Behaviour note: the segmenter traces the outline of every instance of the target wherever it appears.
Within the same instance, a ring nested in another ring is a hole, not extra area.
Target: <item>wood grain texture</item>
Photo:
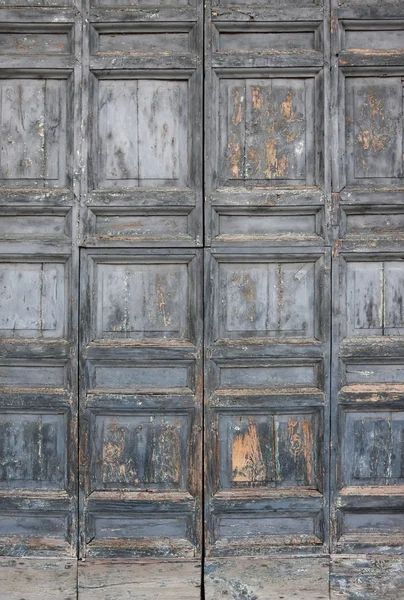
[[[402,151],[403,127],[403,98],[402,77],[404,63],[402,49],[403,7],[391,2],[373,3],[332,1],[331,52],[332,76],[331,108],[333,125],[333,244],[333,346],[335,357],[332,363],[332,415],[331,550],[343,554],[367,554],[375,557],[335,559],[332,574],[332,598],[387,598],[402,595],[402,583],[395,573],[401,565],[391,557],[403,553],[402,448],[402,418],[404,405],[401,385],[401,350],[403,331],[402,299],[403,295],[401,215],[396,206],[402,203],[403,162]]]
[[[201,256],[198,250],[99,250],[83,252],[82,293],[90,299],[89,305],[83,306],[82,319],[87,325],[82,347],[82,371],[86,385],[82,390],[83,474],[86,552],[88,557],[194,557],[200,550],[200,501],[201,475],[200,468],[201,420],[200,407],[201,383],[199,350],[201,342]],[[86,360],[90,350],[95,353]]]
[[[0,552],[16,556],[39,555],[44,573],[49,556],[74,556],[78,550],[77,505],[77,359],[80,363],[80,552],[83,557],[104,557],[107,562],[82,563],[85,596],[125,597],[200,597],[198,557],[202,547],[201,487],[205,484],[206,597],[233,596],[235,600],[270,598],[328,598],[328,552],[334,551],[332,595],[349,599],[401,598],[404,521],[404,310],[403,124],[404,12],[397,0],[237,0],[229,7],[226,1],[176,0],[168,7],[139,0],[91,0],[62,7],[58,0],[12,2],[0,9],[0,88],[2,144],[0,158]],[[202,273],[205,277],[205,378],[202,373]],[[202,391],[205,382],[205,481],[202,474]],[[205,266],[202,260],[202,191],[206,197]],[[112,556],[158,558],[159,562],[112,562]],[[59,576],[53,562],[48,589],[53,591]],[[206,90],[203,108],[202,71],[205,64]],[[77,344],[79,301],[81,345]],[[78,293],[80,252],[82,284]]]
[[[199,600],[201,592],[201,562],[151,561],[147,562],[133,561],[97,561],[91,559],[79,564],[78,581],[78,592],[80,600],[120,600],[132,598],[139,600]]]
[[[331,600],[381,600],[396,600],[404,594],[404,562],[402,558],[394,558],[384,555],[371,558],[366,557],[334,558],[331,563]]]
[[[0,555],[25,558],[14,563],[14,582],[10,578],[12,565],[0,575],[5,598],[42,597],[75,598],[75,563],[51,561],[51,557],[72,558],[76,556],[78,544],[77,516],[78,510],[77,485],[77,406],[78,246],[77,227],[81,185],[79,165],[82,161],[80,128],[81,116],[81,15],[67,7],[68,2],[11,2],[10,8],[1,7],[0,46],[2,72],[0,79],[2,145],[0,155],[0,339]],[[42,560],[31,562],[24,557],[36,557]],[[6,575],[7,591],[2,575]]]
[[[76,560],[34,559],[22,559],[0,558],[0,600],[20,600],[24,599],[35,600],[77,600],[77,564]]]
[[[265,559],[251,558],[226,559],[208,560],[205,565],[205,600],[216,600],[221,597],[248,600],[294,600],[329,600],[328,585],[329,566],[327,558],[292,558],[288,559],[272,558]]]

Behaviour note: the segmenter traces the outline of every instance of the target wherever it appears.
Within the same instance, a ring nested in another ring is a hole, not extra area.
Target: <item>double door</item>
[[[285,579],[296,576],[302,563],[314,572],[330,554],[399,554],[403,551],[404,421],[404,239],[403,144],[404,10],[395,3],[352,0],[330,6],[315,0],[204,5],[198,0],[177,0],[169,6],[97,1],[91,4],[13,3],[0,9],[1,152],[0,157],[0,349],[0,545],[5,556],[155,559],[206,562],[206,590],[220,588],[247,556],[291,556]],[[335,585],[343,592],[345,575],[335,575]]]

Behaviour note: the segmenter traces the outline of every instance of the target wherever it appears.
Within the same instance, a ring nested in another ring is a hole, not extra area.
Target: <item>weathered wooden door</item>
[[[144,9],[137,5],[113,7],[104,1],[69,3],[54,1],[43,6],[41,1],[0,9],[1,112],[1,243],[2,255],[0,288],[2,349],[1,472],[1,538],[5,555],[198,559],[201,555],[202,521],[202,356],[203,258],[202,222],[203,8],[201,2],[181,0],[168,8]],[[200,568],[194,577],[196,594],[200,588]]]
[[[392,0],[285,0],[219,2],[118,0],[73,1],[7,0],[0,9],[0,550],[5,557],[72,558],[80,581],[72,575],[68,593],[90,600],[105,586],[106,599],[133,593],[155,599],[157,586],[164,588],[165,598],[309,599],[397,599],[404,590],[403,562],[404,544],[404,214],[403,155],[404,8]]]
[[[208,16],[206,148],[210,148],[206,166],[206,239],[211,248],[207,250],[205,334],[206,354],[206,551],[206,597],[217,598],[223,593],[242,598],[314,597],[328,598],[328,570],[317,556],[328,552],[329,530],[328,508],[329,480],[330,289],[331,239],[327,210],[331,189],[328,141],[329,123],[327,99],[331,83],[328,65],[329,12],[315,2],[263,3],[253,6],[241,1],[234,7],[213,7]],[[292,560],[242,560],[241,556],[300,555]]]

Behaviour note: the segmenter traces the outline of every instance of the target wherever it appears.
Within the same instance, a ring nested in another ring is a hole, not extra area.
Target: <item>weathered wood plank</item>
[[[392,558],[382,554],[382,556],[366,557],[333,558],[331,565],[331,600],[397,600],[404,597],[404,558]]]
[[[33,559],[20,559],[0,558],[0,600],[76,600],[77,596],[76,590],[77,578],[77,560]]]
[[[137,561],[91,560],[79,563],[78,580],[78,594],[80,600],[121,600],[125,598],[136,598],[136,600],[200,600],[201,588],[201,564],[197,561],[180,562],[174,561],[151,561],[145,562]]]
[[[205,566],[205,600],[217,600],[221,598],[229,598],[251,600],[293,600],[329,600],[328,587],[328,575],[329,571],[328,558],[273,558],[268,559],[248,558],[241,558],[208,560]]]

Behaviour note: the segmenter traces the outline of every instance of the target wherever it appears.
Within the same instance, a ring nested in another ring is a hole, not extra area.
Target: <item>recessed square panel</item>
[[[185,187],[188,182],[188,129],[189,125],[188,104],[188,83],[187,79],[176,80],[162,79],[97,79],[98,92],[95,107],[97,136],[94,140],[93,154],[96,165],[96,187],[107,188],[130,188],[137,187],[156,188]]]
[[[280,185],[284,184],[301,185],[313,185],[315,180],[314,141],[314,78],[306,79],[258,79],[254,78],[242,79],[223,79],[219,80],[220,97],[219,120],[219,178],[224,185]]]
[[[307,262],[293,260],[286,261],[270,256],[263,258],[256,256],[250,261],[240,262],[221,257],[217,264],[216,291],[215,307],[217,316],[217,332],[213,339],[278,338],[320,339],[321,288],[322,282],[321,267],[322,259],[307,258]]]
[[[348,184],[359,184],[374,183],[380,185],[388,183],[398,184],[403,175],[403,98],[402,77],[347,77],[345,83],[345,107],[346,113],[345,124],[346,146],[345,152],[346,170],[346,179]]]
[[[177,339],[185,337],[189,323],[188,302],[189,297],[187,264],[134,264],[97,264],[98,303],[97,308],[97,337],[123,339],[141,339],[166,338]]]
[[[374,261],[370,262],[360,261],[347,261],[346,278],[346,299],[347,333],[348,337],[369,336],[402,335],[404,331],[403,297],[404,293],[404,264],[400,261]]]
[[[62,489],[64,486],[66,470],[66,418],[65,414],[8,413],[0,415],[0,488],[31,488]]]
[[[7,262],[3,260],[0,264],[0,335],[6,338],[60,338],[66,334],[66,295],[68,291],[66,283],[66,263],[48,262]]]
[[[292,414],[276,415],[266,414],[234,415],[220,414],[219,419],[219,431],[218,436],[220,471],[220,488],[277,487],[317,487],[317,448],[318,436],[315,416],[311,414]]]
[[[341,439],[343,450],[343,460],[341,474],[345,485],[372,486],[402,485],[404,481],[404,413],[386,411],[358,412],[348,411],[345,415],[345,429]]]
[[[16,78],[0,80],[1,108],[1,131],[2,143],[0,151],[0,185],[4,187],[63,187],[68,184],[67,153],[67,79],[30,79]]]
[[[95,488],[99,490],[115,488],[140,489],[185,489],[187,480],[189,436],[189,425],[187,415],[181,414],[162,415],[150,414],[112,415],[99,415],[94,419],[93,440],[95,462],[93,468]]]

